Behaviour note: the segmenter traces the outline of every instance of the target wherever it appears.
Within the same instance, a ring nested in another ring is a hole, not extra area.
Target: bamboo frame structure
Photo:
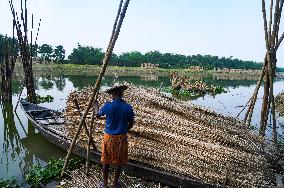
[[[37,100],[35,90],[35,86],[34,79],[33,70],[32,66],[33,48],[32,44],[37,42],[40,25],[41,19],[40,19],[35,41],[33,41],[33,35],[34,21],[33,14],[32,14],[30,38],[30,42],[29,43],[28,34],[28,15],[27,4],[27,0],[24,0],[24,7],[23,4],[23,0],[21,0],[21,10],[20,19],[22,20],[19,20],[18,14],[14,7],[13,2],[12,0],[10,2],[9,0],[11,12],[13,17],[13,21],[16,31],[19,44],[20,48],[20,54],[25,76],[25,84],[27,91],[27,97],[28,101],[35,103],[37,103]]]
[[[274,90],[274,86],[273,82],[275,77],[276,71],[277,55],[277,51],[284,37],[284,31],[280,38],[278,36],[282,10],[284,1],[282,0],[270,0],[269,17],[269,21],[267,21],[266,6],[266,1],[262,0],[262,12],[264,24],[264,34],[265,38],[266,52],[263,65],[262,73],[256,87],[254,92],[249,102],[249,106],[245,115],[244,120],[249,127],[251,120],[259,89],[262,82],[264,83],[264,92],[262,105],[261,112],[261,116],[259,134],[264,137],[266,132],[269,116],[270,113],[272,117],[273,137],[273,141],[277,144],[277,136],[275,110]]]
[[[65,160],[61,175],[62,178],[67,167],[69,159],[74,148],[81,129],[84,123],[88,113],[92,106],[93,102],[97,100],[99,90],[103,75],[104,75],[109,62],[116,42],[118,38],[123,21],[129,4],[130,0],[126,0],[123,5],[123,0],[121,0],[119,6],[119,7],[116,18],[114,24],[112,33],[106,52],[104,57],[103,62],[102,68],[98,77],[94,88],[92,92],[92,95],[88,103],[86,110],[85,110],[83,115],[81,118],[78,128],[74,137],[71,144],[66,157]]]

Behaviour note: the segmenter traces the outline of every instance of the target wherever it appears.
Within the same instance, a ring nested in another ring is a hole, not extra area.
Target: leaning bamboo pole
[[[98,103],[96,100],[93,105],[93,110],[91,120],[90,126],[88,134],[88,144],[87,149],[86,166],[86,172],[87,176],[89,174],[90,160],[90,156],[91,150],[90,145],[91,147],[91,140],[93,143],[93,132],[95,117],[98,112]],[[96,146],[93,146],[94,149],[97,150]],[[97,98],[96,96],[95,98]]]
[[[254,108],[253,110],[253,108],[257,99],[258,92],[262,82],[264,75],[265,67],[264,69],[266,62],[265,60],[264,63],[262,70],[261,75],[258,82],[253,94],[253,95],[248,102],[249,104],[249,106],[244,118],[244,121],[247,122],[247,127],[250,124],[252,115],[253,113]],[[240,112],[237,116],[238,117],[242,111],[246,108],[247,104]],[[249,119],[246,118],[250,117],[249,118]]]
[[[73,101],[79,114],[80,114],[80,117],[82,117],[83,113],[82,115],[81,109],[76,98],[75,97],[74,101]],[[84,122],[83,126],[85,130],[86,134],[87,133],[89,132],[87,127]],[[91,143],[94,149],[96,148],[94,143],[92,139],[90,139],[90,145]]]
[[[113,51],[114,47],[119,35],[120,31],[130,0],[126,0],[124,3],[122,10],[121,9],[123,1],[123,0],[120,1],[119,10],[121,11],[118,11],[116,19],[114,23],[113,30],[110,41],[105,54],[101,71],[98,78],[97,79],[95,86],[93,90],[92,95],[89,101],[86,109],[80,121],[78,128],[70,146],[68,153],[65,159],[64,165],[62,170],[61,177],[64,175],[64,171],[66,170],[68,162],[74,147],[75,147],[76,141],[80,133],[81,128],[84,123],[88,113],[94,101],[97,100],[97,94],[99,90],[103,75],[104,75]]]

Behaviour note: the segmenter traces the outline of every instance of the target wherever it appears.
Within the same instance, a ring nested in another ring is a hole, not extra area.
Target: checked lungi
[[[101,161],[103,164],[116,165],[125,165],[128,161],[128,147],[127,134],[116,135],[112,135],[108,134],[105,133],[103,137],[102,146],[102,152]]]

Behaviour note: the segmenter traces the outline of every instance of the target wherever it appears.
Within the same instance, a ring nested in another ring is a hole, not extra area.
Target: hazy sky
[[[204,0],[200,1],[192,0],[131,0],[114,52],[118,53],[135,50],[145,52],[152,50],[157,50],[161,52],[179,53],[187,55],[202,54],[207,54],[228,57],[232,56],[239,59],[248,60],[262,61],[264,56],[265,50],[263,24],[260,0]],[[118,0],[28,0],[28,4],[31,4],[30,10],[35,14],[36,19],[42,18],[38,44],[46,43],[54,46],[62,44],[69,55],[76,44],[89,45],[105,49],[109,39],[119,2]],[[8,0],[0,0],[0,33],[5,34],[11,34],[12,22],[11,14],[9,9]],[[278,65],[284,67],[284,44],[281,45],[278,54]],[[14,4],[18,9],[20,6],[20,0],[14,0]],[[282,19],[280,30],[284,31],[284,20]]]

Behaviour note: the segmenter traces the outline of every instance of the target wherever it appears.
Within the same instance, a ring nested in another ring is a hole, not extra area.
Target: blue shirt
[[[111,102],[106,102],[99,111],[97,115],[102,116],[106,115],[106,122],[105,133],[113,135],[124,134],[125,134],[129,131],[127,131],[128,123],[134,121],[134,113],[132,108],[130,104],[126,103],[123,99],[113,99],[113,101]]]

